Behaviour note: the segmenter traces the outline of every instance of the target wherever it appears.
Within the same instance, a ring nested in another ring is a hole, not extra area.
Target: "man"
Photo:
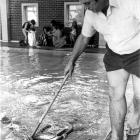
[[[96,32],[95,29],[99,32],[103,34],[104,37],[107,42],[107,51],[104,57],[104,62],[110,87],[110,91],[109,95],[110,99],[110,111],[111,131],[107,139],[110,140],[123,140],[124,124],[127,111],[127,107],[125,95],[126,88],[128,80],[130,75],[132,75],[132,79],[134,92],[133,102],[134,100],[134,111],[129,123],[129,128],[127,140],[140,140],[139,134],[140,132],[140,0],[81,0],[87,9],[85,14],[84,21],[81,34],[78,38],[75,44],[74,49],[65,70],[64,74],[72,75],[74,69],[75,63],[78,58],[84,50],[88,43],[91,36]]]
[[[35,24],[35,20],[30,20],[32,21],[28,21],[23,24],[22,29],[23,34],[25,38],[24,40],[25,44],[28,44],[28,34],[29,30],[34,28]]]

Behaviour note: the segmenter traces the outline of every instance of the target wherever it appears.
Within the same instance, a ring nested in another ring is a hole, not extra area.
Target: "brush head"
[[[31,140],[55,140],[57,136],[51,133],[47,133],[43,134],[45,133],[39,133],[41,134],[37,134],[31,138],[33,139]]]
[[[49,131],[46,132],[45,130],[50,128],[51,126],[52,125],[48,125],[44,127],[43,127],[40,131],[30,137],[28,137],[24,140],[61,140],[67,137],[73,130],[73,126],[71,124],[69,128],[65,128],[56,133],[48,132]]]

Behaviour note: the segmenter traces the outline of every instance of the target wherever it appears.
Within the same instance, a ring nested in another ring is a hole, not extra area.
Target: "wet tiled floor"
[[[1,117],[6,116],[16,122],[19,122],[14,125],[14,130],[8,132],[7,125],[1,125],[2,131],[2,140],[6,139],[20,139],[24,138],[26,134],[31,135],[33,132],[42,114],[43,114],[59,88],[62,82],[63,78],[63,74],[64,68],[68,61],[68,59],[71,53],[70,51],[46,50],[21,48],[1,47],[0,50],[0,92],[1,96],[0,101],[1,110],[0,115]],[[79,125],[82,129],[78,129],[72,133],[67,139],[70,140],[90,140],[88,139],[97,140],[102,140],[110,129],[109,118],[109,111],[108,107],[109,103],[108,94],[108,82],[106,76],[106,74],[102,60],[104,53],[83,53],[77,62],[73,76],[69,78],[61,91],[59,96],[50,111],[47,115],[42,124],[41,127],[43,127],[47,124],[51,124],[49,131],[56,132],[63,128],[67,126],[71,123]],[[126,96],[128,101],[128,107],[131,103],[133,93],[132,90],[131,77],[128,84]]]

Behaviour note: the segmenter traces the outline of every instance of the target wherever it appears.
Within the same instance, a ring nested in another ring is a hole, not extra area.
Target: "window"
[[[39,26],[38,13],[38,3],[22,3],[22,24],[27,21],[34,19],[36,21],[36,25],[34,26]]]
[[[76,20],[78,24],[82,24],[83,23],[84,9],[83,5],[81,3],[77,2],[65,2],[64,13],[64,22],[65,26],[71,26],[72,21],[75,20]]]

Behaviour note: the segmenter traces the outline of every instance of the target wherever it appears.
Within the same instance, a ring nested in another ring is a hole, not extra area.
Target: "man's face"
[[[96,1],[94,0],[81,0],[81,3],[84,5],[85,9],[88,9],[94,12],[96,12]]]
[[[84,4],[85,8],[90,10],[94,12],[98,12],[102,11],[105,7],[106,6],[109,4],[109,0],[81,0],[81,3]]]

